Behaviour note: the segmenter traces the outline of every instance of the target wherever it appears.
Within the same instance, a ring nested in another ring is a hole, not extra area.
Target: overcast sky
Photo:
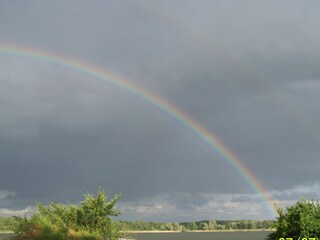
[[[265,187],[275,202],[282,206],[303,198],[320,199],[320,126],[320,67],[320,26],[320,1],[263,1],[183,0],[153,1],[124,0],[116,1],[22,1],[2,0],[0,4],[0,47],[8,43],[50,52],[121,74],[133,83],[159,95],[193,118],[219,138],[250,170]],[[172,119],[125,91],[63,66],[0,53],[0,215],[21,214],[31,209],[35,202],[47,202],[77,203],[86,191],[95,192],[100,185],[110,197],[117,193],[123,193],[118,205],[122,212],[121,219],[157,221],[184,221],[208,219],[268,219],[270,215],[265,203],[232,168],[224,159]]]

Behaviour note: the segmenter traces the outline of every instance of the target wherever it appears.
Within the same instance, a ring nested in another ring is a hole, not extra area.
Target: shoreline
[[[227,229],[225,230],[201,230],[183,231],[171,231],[167,230],[163,231],[157,230],[136,231],[125,231],[125,233],[141,234],[142,233],[182,233],[197,233],[197,232],[201,233],[205,233],[224,232],[272,232],[276,230],[272,229]],[[15,232],[11,231],[0,231],[0,234],[12,234]]]
[[[137,234],[144,233],[195,233],[199,232],[200,233],[204,233],[225,232],[272,232],[276,230],[272,229],[227,229],[225,230],[201,230],[183,231],[162,231],[158,230],[142,231],[126,231],[126,233],[139,233]]]

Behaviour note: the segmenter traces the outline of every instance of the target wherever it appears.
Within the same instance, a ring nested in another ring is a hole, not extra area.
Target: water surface
[[[0,239],[3,240],[10,239],[10,236],[12,236],[12,234],[0,233]]]

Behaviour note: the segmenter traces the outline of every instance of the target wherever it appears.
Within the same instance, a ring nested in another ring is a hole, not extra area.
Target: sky
[[[22,1],[2,0],[0,4],[0,49],[9,45],[57,56],[92,66],[106,72],[114,72],[132,84],[160,97],[191,118],[229,149],[254,178],[246,180],[242,172],[197,134],[184,126],[178,119],[125,89],[57,62],[35,58],[32,54],[21,56],[0,51],[0,215],[22,215],[31,212],[36,202],[78,203],[86,192],[95,193],[99,187],[104,188],[110,200],[115,193],[123,194],[117,205],[122,214],[118,219],[154,221],[192,221],[208,219],[273,219],[268,205],[287,206],[302,198],[320,200],[320,160],[320,109],[318,105],[320,98],[320,33],[319,1],[276,1],[168,0],[46,1],[34,0]],[[251,186],[259,181],[272,201],[268,202]]]

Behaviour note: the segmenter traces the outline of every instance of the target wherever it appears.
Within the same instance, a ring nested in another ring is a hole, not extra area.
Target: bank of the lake
[[[183,232],[203,233],[218,232],[271,232],[276,230],[268,229],[233,229],[235,230],[229,229],[225,229],[227,230],[201,230],[183,231]],[[132,234],[138,233],[136,234],[143,233],[181,233],[182,231],[174,231],[166,230],[168,231],[156,230],[152,230],[148,231],[126,231],[129,233],[134,233]]]
[[[187,232],[166,232],[160,231],[162,232],[132,232],[128,233],[128,237],[133,238],[136,240],[264,240],[271,231],[215,231]],[[4,240],[9,239],[12,234],[0,233],[0,240]]]

